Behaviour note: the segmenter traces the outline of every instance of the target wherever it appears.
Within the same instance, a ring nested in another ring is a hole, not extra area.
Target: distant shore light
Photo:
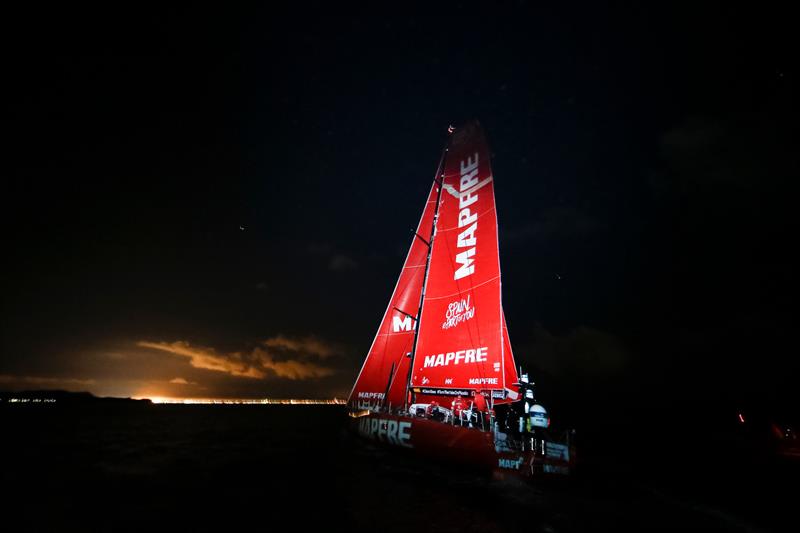
[[[155,404],[226,404],[268,405],[344,405],[346,401],[338,398],[328,399],[272,399],[268,398],[260,399],[241,399],[219,398],[178,398],[156,397],[143,397],[142,399],[148,399]]]

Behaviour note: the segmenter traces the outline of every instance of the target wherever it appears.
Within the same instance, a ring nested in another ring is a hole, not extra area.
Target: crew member
[[[473,394],[472,403],[473,401],[473,409],[478,412],[478,417],[480,421],[481,428],[483,428],[485,424],[485,411],[487,410],[487,406],[485,398],[480,392],[476,391]]]
[[[462,420],[461,419],[462,415],[462,411],[466,408],[466,403],[460,395],[457,395],[455,399],[452,401],[451,405],[453,416],[454,423],[461,425]]]
[[[529,450],[533,449],[534,433],[531,423],[530,416],[530,409],[535,402],[534,387],[534,383],[530,382],[527,374],[521,374],[519,378],[519,390],[523,398],[522,407],[522,411],[519,417],[519,431],[522,437],[524,450]]]
[[[426,409],[426,414],[427,418],[433,418],[433,414],[438,411],[439,404],[436,400],[432,400],[428,405]]]

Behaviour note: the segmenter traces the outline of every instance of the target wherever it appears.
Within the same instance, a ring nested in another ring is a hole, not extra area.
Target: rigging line
[[[493,176],[490,174],[488,177],[482,180],[477,184],[470,188],[466,190],[461,191],[457,191],[451,184],[443,185],[446,191],[450,194],[456,199],[460,199],[461,195],[476,192],[485,186],[489,183],[493,181]]]
[[[395,307],[392,308],[405,316],[406,316],[416,321],[418,319],[415,316],[410,314],[395,306]]]
[[[414,235],[427,246],[430,247],[431,245],[431,243],[416,232],[414,232]]]
[[[401,331],[399,332],[381,333],[377,336],[398,336],[405,335],[411,332],[407,331]]]
[[[388,359],[393,363],[394,356],[389,354],[389,338],[384,343],[381,358],[380,366],[382,370],[385,370],[386,359]],[[399,299],[400,299],[416,284],[415,279],[418,275],[418,271],[413,273],[398,297],[397,299],[393,298],[390,302],[390,304]],[[400,363],[407,352],[404,350],[396,359],[397,367],[396,365],[395,373],[399,371]],[[409,332],[391,332],[393,333],[380,334],[386,336],[407,335]],[[416,242],[412,240],[412,251],[414,245]],[[388,391],[391,392],[391,381],[390,383]],[[395,305],[392,309],[399,310]],[[403,274],[401,272],[401,280]]]
[[[388,392],[387,397],[391,395],[397,375],[399,374],[401,365],[403,360],[409,352],[408,351],[408,343],[407,341],[403,351],[403,356],[398,360],[398,364],[395,370],[388,387]]]
[[[480,220],[483,216],[488,214],[497,209],[494,207],[488,209],[477,215],[476,221]],[[461,229],[461,226],[456,225],[451,227],[439,229],[439,232],[445,232],[452,231],[457,229]]]
[[[423,312],[426,288],[432,255],[437,223],[441,201],[443,187],[440,183],[437,188],[437,194],[434,214],[433,215],[431,231],[426,258],[426,266],[424,274],[418,312],[414,330],[414,337],[406,384],[406,391],[404,401],[404,411],[409,408],[408,399],[416,353],[421,321]],[[450,142],[450,138],[448,138],[442,153],[436,173],[436,178],[440,178],[443,184],[445,178],[447,153],[448,153]]]
[[[498,283],[498,296],[500,304],[501,321],[500,325],[501,347],[501,378],[503,391],[506,389],[506,344],[508,344],[509,355],[513,362],[513,353],[510,342],[503,303],[503,297],[502,278]],[[495,219],[494,232],[496,237],[497,247],[497,261],[498,275],[501,275],[500,246],[499,221],[499,216],[495,212]],[[496,195],[493,194],[493,202],[496,209]]]

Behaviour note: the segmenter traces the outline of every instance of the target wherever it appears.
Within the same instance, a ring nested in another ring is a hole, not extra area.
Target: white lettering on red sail
[[[499,385],[499,378],[469,378],[469,384],[472,385],[486,386],[487,385]]]
[[[348,404],[355,408],[368,409],[382,405],[395,407],[403,405],[405,400],[408,369],[413,343],[415,322],[412,317],[416,315],[419,306],[428,247],[426,243],[414,236],[407,256],[396,285],[373,342],[348,400]],[[435,183],[430,192],[417,229],[417,234],[428,237],[431,233],[437,193]]]
[[[357,396],[359,399],[376,400],[380,400],[384,398],[384,393],[378,392],[365,392],[361,391],[363,392],[358,392]]]
[[[419,329],[419,335],[412,373],[412,387],[423,386],[438,389],[472,389],[481,388],[503,390],[505,381],[503,367],[504,349],[500,295],[500,277],[496,211],[489,152],[480,127],[474,123],[457,130],[448,146],[442,185],[443,192],[441,196]]]
[[[474,363],[481,363],[487,361],[487,347],[480,347],[482,348],[459,350],[454,352],[442,353],[435,355],[426,356],[423,367],[448,366],[451,364],[456,365],[463,363],[465,364]],[[451,385],[452,383],[452,378],[449,378]],[[448,379],[447,377],[444,382],[447,383]]]
[[[392,317],[392,328],[394,332],[409,331],[413,331],[413,322],[410,316],[396,316],[396,315]]]
[[[442,325],[442,329],[446,329],[457,326],[461,323],[474,317],[475,311],[474,307],[470,306],[469,294],[466,299],[457,300],[450,303],[448,306],[445,316],[445,320]]]

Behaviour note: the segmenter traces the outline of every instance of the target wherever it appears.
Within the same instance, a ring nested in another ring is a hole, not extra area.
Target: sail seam
[[[426,296],[426,300],[440,299],[451,298],[455,296],[458,296],[467,291],[460,291],[444,296],[430,297]],[[471,285],[470,290],[474,290],[474,289],[482,286],[492,282],[500,278],[499,275],[482,283],[475,285]]]
[[[494,211],[496,211],[496,210],[495,206],[491,208],[486,210],[482,213],[479,214],[476,220],[480,220],[485,215],[489,214]],[[456,225],[448,228],[446,228],[439,230],[440,232],[444,232],[456,230],[461,229],[461,227]]]

